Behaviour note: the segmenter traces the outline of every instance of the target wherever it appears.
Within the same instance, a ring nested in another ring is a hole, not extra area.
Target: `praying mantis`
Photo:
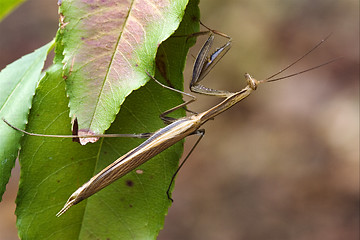
[[[194,63],[193,72],[190,84],[190,90],[195,93],[224,98],[220,103],[209,109],[203,112],[197,113],[191,112],[191,115],[178,119],[170,118],[168,114],[178,109],[183,108],[196,100],[195,96],[169,87],[159,82],[150,74],[146,72],[149,77],[163,87],[190,97],[191,99],[181,104],[162,113],[160,117],[167,125],[154,133],[132,134],[92,135],[88,136],[46,135],[30,133],[17,128],[4,120],[9,126],[28,135],[54,137],[77,137],[81,138],[94,137],[127,137],[148,138],[144,142],[119,158],[105,168],[76,190],[69,198],[62,209],[58,212],[56,216],[60,216],[64,213],[72,206],[91,196],[152,158],[153,157],[186,137],[190,135],[198,135],[199,137],[179,167],[173,175],[167,191],[167,197],[172,200],[169,192],[176,175],[203,137],[206,131],[201,126],[221,113],[227,110],[250,95],[262,83],[277,81],[283,79],[306,72],[333,62],[333,60],[311,68],[284,77],[274,78],[298,62],[322,44],[327,38],[324,39],[302,56],[288,66],[267,78],[263,80],[257,80],[247,73],[245,74],[246,86],[239,91],[234,92],[212,89],[200,84],[205,77],[229,50],[231,46],[231,37],[213,30],[209,30],[210,35],[199,52]],[[209,54],[212,45],[216,34],[229,39],[226,43],[211,54]]]

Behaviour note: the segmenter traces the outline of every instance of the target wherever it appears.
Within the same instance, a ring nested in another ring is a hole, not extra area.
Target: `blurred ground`
[[[252,96],[205,125],[206,135],[178,177],[173,195],[175,201],[169,212],[159,239],[268,239],[315,240],[358,239],[359,228],[359,3],[355,0],[336,1],[332,0],[273,0],[267,1],[225,0],[221,1],[210,0],[201,2],[202,21],[211,27],[229,34],[233,39],[233,47],[204,82],[210,87],[235,91],[244,86],[243,73],[248,72],[260,80],[276,72],[307,51],[328,34],[332,33],[331,38],[321,47],[292,69],[291,73],[319,64],[336,57],[343,56],[341,60],[320,69],[286,80],[261,86]],[[0,24],[0,68],[50,41],[57,31],[57,1],[33,0],[24,4]],[[18,177],[17,167],[0,206],[0,240],[17,240],[14,211]],[[210,97],[199,97],[199,101],[191,106],[191,110],[202,111],[219,101]],[[186,75],[189,79],[193,60],[189,57]],[[196,54],[205,38],[199,38],[199,45],[193,49],[192,54]],[[186,144],[188,150],[195,137],[190,137]]]

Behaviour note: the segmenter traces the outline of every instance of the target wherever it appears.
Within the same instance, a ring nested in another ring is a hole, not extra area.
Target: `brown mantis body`
[[[259,81],[253,78],[249,74],[245,74],[247,85],[241,90],[237,92],[231,92],[220,90],[211,89],[199,84],[199,83],[228,51],[231,45],[231,40],[227,35],[219,34],[223,36],[229,38],[228,42],[209,56],[209,51],[214,40],[214,35],[211,34],[200,51],[196,59],[194,66],[192,79],[190,85],[191,91],[202,94],[221,97],[225,98],[222,102],[204,112],[198,113],[178,119],[174,119],[166,116],[169,113],[185,106],[195,100],[194,96],[175,89],[171,89],[191,97],[192,99],[165,112],[160,116],[168,125],[152,134],[147,133],[135,135],[127,134],[119,135],[115,134],[110,137],[130,137],[149,138],[138,146],[122,156],[90,179],[90,180],[75,191],[67,201],[65,205],[56,216],[60,216],[72,206],[89,197],[144,163],[156,155],[188,136],[194,134],[200,134],[199,138],[187,156],[173,176],[167,192],[168,198],[172,200],[169,195],[169,189],[177,173],[198,143],[201,139],[205,132],[201,127],[204,123],[233,106],[250,95],[261,83],[275,81],[306,72],[332,62],[333,60],[315,67],[290,75],[280,78],[272,79],[299,61],[320,45],[324,40],[323,40],[308,52],[291,64],[277,73],[266,79]],[[162,86],[168,88],[160,83],[149,74],[148,75],[154,80]],[[26,134],[35,135],[39,135],[30,133],[20,130]],[[93,136],[77,136],[80,137],[95,137]],[[210,31],[218,35],[218,32]],[[57,136],[60,137],[70,137],[68,136]],[[8,124],[13,128],[18,129]],[[98,136],[103,138],[103,135]]]

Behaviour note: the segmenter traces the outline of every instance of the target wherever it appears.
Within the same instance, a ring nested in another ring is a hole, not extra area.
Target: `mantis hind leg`
[[[192,153],[201,140],[205,134],[205,129],[198,129],[198,130],[192,133],[191,135],[197,134],[195,135],[200,135],[191,149],[179,166],[175,172],[172,177],[166,193],[169,200],[171,200],[172,203],[173,201],[172,197],[171,199],[170,191],[175,179],[175,178],[180,170],[182,168],[186,161]]]

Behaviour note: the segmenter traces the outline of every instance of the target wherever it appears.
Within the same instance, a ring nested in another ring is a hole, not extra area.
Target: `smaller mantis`
[[[205,134],[205,130],[200,128],[204,123],[230,108],[250,95],[259,85],[263,83],[276,81],[310,71],[335,61],[335,59],[322,64],[284,77],[273,78],[288,69],[302,59],[321,45],[328,37],[324,39],[302,56],[286,67],[278,72],[267,78],[259,81],[253,78],[250,74],[246,73],[245,78],[247,85],[239,91],[233,92],[208,88],[199,83],[211,70],[223,56],[227,53],[231,46],[231,38],[225,34],[209,29],[210,35],[202,47],[197,56],[194,65],[192,77],[190,84],[190,90],[196,93],[225,98],[223,101],[206,111],[188,116],[178,119],[171,118],[166,115],[195,101],[196,97],[191,95],[169,87],[159,82],[147,72],[148,76],[163,87],[183,94],[192,98],[191,99],[177,106],[166,111],[160,115],[161,119],[168,125],[153,133],[147,133],[134,135],[130,134],[90,135],[91,136],[46,135],[30,133],[17,128],[13,126],[4,120],[9,126],[28,135],[54,137],[77,137],[81,138],[92,137],[126,137],[149,138],[138,146],[122,156],[97,174],[75,191],[69,198],[62,209],[55,216],[59,216],[66,212],[69,208],[94,194],[139,166],[149,160],[153,157],[181,140],[190,135],[199,135],[198,139],[173,176],[167,191],[168,198],[172,200],[169,193],[170,188],[176,175],[202,138]],[[214,40],[214,34],[221,35],[229,40],[209,56],[209,52]]]

